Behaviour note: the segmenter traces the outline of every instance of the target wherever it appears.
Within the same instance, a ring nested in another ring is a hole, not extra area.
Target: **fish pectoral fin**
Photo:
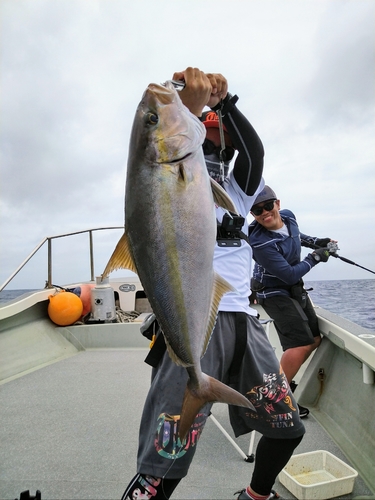
[[[215,180],[210,177],[211,187],[212,192],[215,204],[237,215],[238,213],[236,208],[233,202],[230,197],[226,192]]]
[[[205,404],[211,402],[220,402],[245,407],[250,409],[256,413],[256,409],[252,404],[244,395],[224,384],[218,380],[203,373],[203,379],[199,388],[193,388],[188,384],[185,391],[180,418],[178,433],[181,441],[184,440],[191,426],[194,422],[196,415]]]
[[[135,265],[130,251],[130,247],[126,233],[124,233],[117,244],[113,253],[108,262],[102,275],[103,279],[111,273],[111,272],[121,268],[122,269],[128,269],[136,273],[138,272]]]
[[[211,304],[209,317],[202,351],[201,356],[202,357],[206,351],[217,319],[218,309],[222,296],[226,293],[232,291],[236,291],[228,282],[217,273],[215,271],[214,276],[214,281],[211,300]]]

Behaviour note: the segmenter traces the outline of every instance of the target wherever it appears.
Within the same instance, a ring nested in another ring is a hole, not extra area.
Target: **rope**
[[[140,313],[136,311],[126,312],[122,310],[118,307],[116,307],[116,314],[117,322],[120,323],[127,323],[135,321],[135,320],[140,314]]]

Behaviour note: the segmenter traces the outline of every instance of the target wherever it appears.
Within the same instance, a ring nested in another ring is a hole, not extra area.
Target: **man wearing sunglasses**
[[[265,186],[255,200],[251,210],[254,220],[249,228],[250,243],[253,249],[253,257],[256,263],[254,267],[252,283],[252,290],[256,293],[257,301],[274,321],[283,351],[281,365],[293,392],[296,386],[293,379],[302,364],[320,344],[321,338],[316,314],[306,291],[303,287],[302,277],[320,262],[327,262],[330,254],[326,247],[329,242],[334,240],[327,238],[320,239],[301,233],[297,224],[294,214],[288,210],[280,210],[280,202],[275,193],[269,186]],[[308,247],[307,243],[322,247],[309,254],[301,261],[301,245]],[[308,417],[309,412],[307,408],[299,406],[300,418]]]
[[[229,94],[227,81],[221,74],[208,74],[191,67],[173,75],[173,80],[183,80],[185,84],[179,94],[182,101],[206,126],[206,140],[202,146],[209,175],[220,183],[235,204],[238,214],[237,218],[220,207],[216,207],[218,237],[214,252],[214,270],[230,283],[236,291],[225,294],[220,301],[218,316],[207,350],[201,360],[203,372],[229,385],[250,398],[257,410],[256,414],[236,406],[229,406],[231,424],[236,437],[255,429],[263,434],[257,446],[254,470],[248,487],[238,492],[238,499],[268,500],[278,498],[272,487],[279,473],[289,460],[305,431],[288,384],[255,310],[249,304],[252,251],[248,241],[246,217],[264,185],[262,176],[264,152],[262,142],[252,126],[236,105],[238,98]],[[129,484],[122,499],[168,499],[179,483],[187,474],[195,453],[198,441],[213,404],[208,403],[198,413],[185,441],[181,443],[178,436],[179,417],[187,375],[186,370],[172,361],[163,346],[163,336],[160,329],[151,352],[153,370],[151,386],[145,403],[140,428],[136,475]],[[222,131],[217,113],[220,108],[224,127]],[[221,146],[221,130],[224,136],[225,146]],[[234,159],[233,169],[229,170],[229,162]],[[206,105],[210,110],[202,114]],[[273,425],[276,420],[282,425]]]

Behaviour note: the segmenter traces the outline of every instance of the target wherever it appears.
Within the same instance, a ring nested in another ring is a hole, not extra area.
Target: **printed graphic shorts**
[[[229,405],[229,413],[231,425],[236,436],[255,430],[268,437],[279,439],[291,439],[302,436],[305,431],[299,416],[298,408],[272,347],[268,340],[263,327],[255,317],[244,315],[247,329],[242,359],[239,363],[236,381],[231,386],[248,397],[255,408],[256,412],[243,407]],[[156,477],[179,478],[186,476],[195,452],[198,441],[213,404],[207,404],[201,409],[194,422],[186,439],[182,444],[178,436],[179,417],[188,376],[186,369],[173,364],[166,352],[153,373],[150,390],[146,399],[140,426],[137,471],[142,474],[149,474]],[[229,374],[235,351],[236,334],[235,336],[236,313],[220,312],[207,351],[201,361],[202,371],[207,374],[229,385]]]

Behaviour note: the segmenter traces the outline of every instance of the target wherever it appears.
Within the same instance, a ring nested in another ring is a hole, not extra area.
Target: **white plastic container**
[[[351,493],[353,489],[355,479],[358,475],[357,471],[329,452],[324,450],[315,451],[292,456],[288,463],[279,475],[279,480],[294,496],[300,500],[325,500]]]
[[[116,312],[114,296],[114,292],[113,288],[109,284],[109,278],[104,278],[102,282],[101,276],[96,278],[96,283],[95,287],[91,291],[91,311],[92,319],[96,321],[113,322],[116,318]]]

